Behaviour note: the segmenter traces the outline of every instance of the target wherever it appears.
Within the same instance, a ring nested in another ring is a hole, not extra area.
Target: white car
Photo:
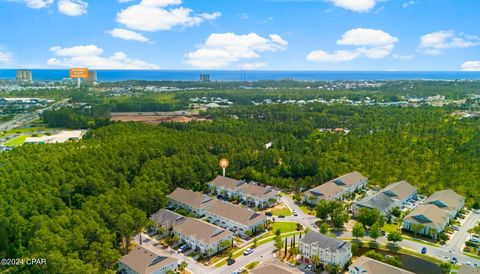
[[[243,255],[244,253],[244,256],[246,256],[252,253],[253,253],[253,249],[249,248],[248,248],[244,251]]]
[[[293,210],[293,216],[298,216],[298,212],[295,210]]]
[[[309,271],[310,271],[314,270],[314,266],[311,264],[310,264],[306,266],[306,270]]]

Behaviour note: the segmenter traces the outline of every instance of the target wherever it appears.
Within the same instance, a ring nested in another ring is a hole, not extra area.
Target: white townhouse
[[[174,271],[178,266],[178,260],[174,258],[162,253],[159,251],[154,251],[145,248],[141,246],[136,246],[126,255],[121,258],[118,265],[118,273],[125,274],[165,274],[170,271]]]
[[[222,176],[218,176],[207,184],[213,193],[218,194],[229,197],[239,197],[240,200],[244,202],[257,207],[264,208],[270,207],[274,205],[278,202],[278,197],[280,192],[269,187],[264,187],[257,184],[253,182],[247,183],[244,181]]]
[[[333,200],[342,198],[345,195],[356,191],[365,188],[368,182],[368,178],[367,178],[360,173],[356,171],[354,171],[327,182],[321,185],[307,191],[303,193],[304,203],[312,205],[317,205],[320,200]]]
[[[173,233],[179,237],[183,242],[189,245],[192,249],[200,252],[205,255],[210,256],[215,254],[221,251],[227,247],[226,243],[233,244],[233,233],[229,231],[217,226],[198,219],[187,217],[184,221],[178,224],[173,227]]]
[[[204,216],[207,208],[211,207],[216,200],[208,196],[198,192],[195,192],[181,188],[176,188],[174,191],[166,196],[169,202],[169,207],[182,208],[198,217]]]
[[[264,230],[267,217],[262,213],[258,213],[248,209],[222,201],[216,201],[211,207],[206,210],[206,218],[209,222],[229,230],[233,232],[236,235],[243,237],[251,236],[253,234]]]
[[[464,206],[465,198],[451,190],[442,190],[434,193],[425,200],[423,204],[417,207],[406,216],[405,215],[402,227],[405,230],[435,238],[442,232],[448,224],[458,213]]]
[[[351,244],[348,242],[336,239],[314,231],[310,231],[299,241],[299,250],[303,261],[310,264],[313,256],[318,256],[321,264],[326,265],[331,264],[339,266],[340,268],[344,268],[352,258]]]
[[[354,203],[352,207],[353,215],[358,215],[360,209],[365,208],[376,209],[381,212],[384,216],[388,216],[393,208],[402,208],[407,202],[412,200],[416,198],[418,193],[417,188],[413,186],[409,183],[405,181],[399,181],[391,184],[386,187],[373,195],[367,197],[360,201]]]

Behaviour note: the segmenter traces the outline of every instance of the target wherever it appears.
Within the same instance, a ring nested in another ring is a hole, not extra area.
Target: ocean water
[[[99,82],[134,80],[161,80],[184,81],[194,81],[199,80],[200,74],[209,74],[212,81],[244,81],[277,80],[288,79],[300,81],[314,81],[349,80],[353,81],[368,80],[480,80],[480,72],[465,72],[461,71],[441,72],[431,72],[423,71],[419,72],[409,71],[404,72],[400,71],[255,71],[215,70],[210,71],[204,70],[97,70],[97,77]],[[43,70],[37,69],[32,71],[32,76],[35,81],[58,81],[69,77],[69,70]],[[16,70],[12,69],[0,69],[0,79],[15,79]]]

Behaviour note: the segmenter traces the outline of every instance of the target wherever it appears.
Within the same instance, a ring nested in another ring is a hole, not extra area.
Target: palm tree
[[[319,265],[321,261],[320,262],[320,257],[316,255],[315,255],[311,257],[311,262],[315,267]]]

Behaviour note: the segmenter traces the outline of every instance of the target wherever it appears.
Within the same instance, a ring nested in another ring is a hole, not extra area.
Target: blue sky
[[[67,68],[71,66],[123,69],[251,69],[274,70],[448,70],[480,70],[480,33],[478,16],[480,12],[480,1],[466,0],[182,0],[0,0],[0,68]]]

